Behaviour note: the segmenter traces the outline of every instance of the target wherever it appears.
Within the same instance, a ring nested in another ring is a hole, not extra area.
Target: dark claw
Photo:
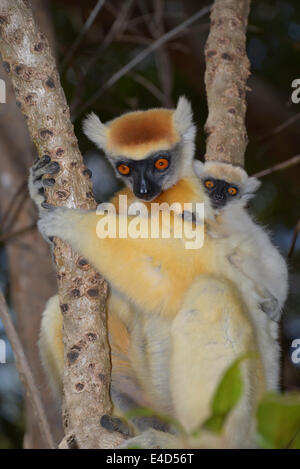
[[[89,177],[90,179],[92,176],[92,172],[89,168],[85,168],[83,172],[83,174]]]
[[[45,173],[53,174],[58,172],[60,168],[60,167],[59,163],[55,162],[54,162],[50,164],[45,168]]]
[[[44,195],[45,191],[43,187],[41,187],[38,189],[38,193],[41,195]]]
[[[53,186],[55,183],[56,182],[55,179],[51,178],[47,178],[43,180],[43,185],[46,186]]]
[[[41,158],[40,158],[34,169],[35,170],[37,170],[43,167],[51,161],[50,157],[47,155],[45,155]]]
[[[124,435],[125,436],[130,436],[130,430],[127,424],[119,418],[117,417],[107,415],[103,415],[100,420],[100,422],[101,426],[110,432],[114,432],[116,431]]]
[[[41,205],[43,208],[48,210],[52,210],[56,207],[55,206],[50,204],[46,202],[42,202]]]

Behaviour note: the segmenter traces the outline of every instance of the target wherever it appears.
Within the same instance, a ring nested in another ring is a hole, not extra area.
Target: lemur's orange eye
[[[130,167],[125,164],[120,164],[117,168],[120,174],[124,175],[128,175],[130,172]]]
[[[236,188],[234,187],[230,187],[228,188],[228,192],[231,196],[235,196],[237,193],[238,192]]]
[[[205,183],[204,182],[206,188],[211,189],[214,187],[214,182],[211,180],[206,180]]]
[[[169,166],[169,162],[167,158],[162,158],[158,159],[155,163],[155,165],[156,169],[160,170],[164,170],[165,169]]]

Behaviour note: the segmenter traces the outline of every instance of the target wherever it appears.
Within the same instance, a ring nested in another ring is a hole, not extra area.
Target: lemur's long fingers
[[[271,319],[277,322],[279,321],[281,314],[281,313],[278,300],[268,291],[267,292],[267,296],[260,301],[260,306],[263,312],[265,312],[269,317]]]
[[[51,158],[47,155],[45,155],[41,158],[36,159],[30,171],[29,182],[29,188],[30,194],[32,198],[36,203],[39,209],[53,210],[55,207],[47,202],[45,195],[45,187],[49,187],[54,185],[56,181],[54,177],[47,177],[42,179],[45,174],[51,176],[59,171],[60,167],[59,163],[55,161],[51,161]]]
[[[51,158],[47,155],[42,156],[44,157],[38,158],[36,159],[33,164],[32,169],[34,172],[39,169],[46,165],[47,164],[51,161]]]
[[[41,180],[42,176],[46,174],[54,174],[58,172],[60,168],[59,163],[55,162],[51,162],[49,163],[43,164],[42,166],[38,167],[34,167],[32,168],[32,172],[34,180],[34,182]]]
[[[44,209],[49,210],[55,210],[57,207],[44,201],[44,202],[41,203],[41,205]]]

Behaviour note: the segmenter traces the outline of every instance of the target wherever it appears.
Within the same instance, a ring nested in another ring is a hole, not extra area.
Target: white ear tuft
[[[193,165],[194,163],[194,170],[197,176],[200,177],[201,177],[204,170],[204,163],[202,163],[202,162],[198,160],[194,160]]]
[[[247,181],[246,182],[246,186],[245,188],[247,193],[253,193],[253,194],[257,191],[261,184],[261,181],[254,177],[248,177]]]
[[[106,139],[107,127],[103,124],[99,118],[95,113],[90,113],[83,122],[83,131],[88,138],[97,145],[100,149],[105,150],[106,146]]]
[[[177,130],[180,134],[185,140],[194,140],[196,132],[196,129],[193,123],[193,117],[191,105],[189,101],[184,97],[186,96],[181,96],[178,101],[177,107],[173,115],[174,124]]]

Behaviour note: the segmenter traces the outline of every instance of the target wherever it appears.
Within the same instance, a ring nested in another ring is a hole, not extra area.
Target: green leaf
[[[280,449],[287,448],[300,449],[300,393],[290,393],[282,395],[274,393],[266,393],[259,405],[257,412],[257,439],[259,446],[265,449]]]
[[[231,410],[237,405],[242,395],[244,389],[240,366],[242,361],[248,358],[254,357],[254,354],[248,354],[242,356],[235,360],[233,364],[226,370],[215,392],[211,406],[211,416],[204,422],[203,427],[206,429],[218,434],[221,433],[226,419]],[[194,431],[194,437],[196,434]]]

